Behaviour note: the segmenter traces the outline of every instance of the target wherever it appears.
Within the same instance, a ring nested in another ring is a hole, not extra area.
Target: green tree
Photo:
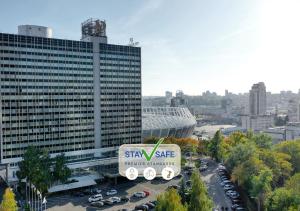
[[[295,194],[298,194],[300,197],[300,173],[297,173],[295,174],[286,181],[285,187],[290,190]]]
[[[267,194],[272,191],[271,185],[273,177],[273,173],[272,172],[269,168],[264,168],[266,169],[261,170],[257,176],[253,176],[252,179],[252,185],[251,192],[251,196],[257,199],[258,207],[258,211],[262,210],[261,209],[262,202],[265,200]]]
[[[275,150],[278,152],[281,152],[287,154],[291,156],[291,158],[290,162],[291,162],[295,173],[300,172],[300,140],[297,140],[293,141],[288,141],[282,142],[278,144],[275,146]]]
[[[34,147],[31,146],[27,148],[27,149],[23,156],[23,161],[20,162],[19,167],[19,171],[17,172],[17,176],[19,180],[25,179],[30,183],[32,184],[43,194],[47,192],[50,185],[52,181],[52,177],[50,168],[51,166],[51,160],[48,152],[41,150],[38,149]]]
[[[261,148],[270,149],[272,145],[272,138],[270,136],[263,133],[259,133],[259,134],[253,136],[252,139],[259,148]]]
[[[157,205],[155,209],[157,211],[175,211],[173,210],[180,211],[187,211],[187,208],[181,203],[181,199],[179,195],[176,190],[172,188],[166,192],[158,196],[157,201]]]
[[[247,143],[246,144],[240,143],[232,148],[230,151],[230,153],[227,160],[226,161],[226,165],[231,172],[235,167],[248,160],[252,157],[254,156],[255,158],[256,154],[256,147],[253,145],[255,144]]]
[[[241,163],[234,167],[233,171],[232,172],[231,177],[233,181],[238,183],[238,185],[244,187],[245,190],[250,190],[252,186],[251,180],[253,175],[257,175],[259,172],[261,170],[267,167],[265,165],[261,160],[254,156],[251,156],[249,159],[244,162]]]
[[[3,201],[2,199],[0,210],[3,211],[17,211],[18,207],[17,208],[17,203],[15,199],[15,196],[13,192],[10,188],[6,188],[5,192],[3,196]]]
[[[220,130],[218,130],[215,134],[213,138],[210,142],[208,146],[208,149],[212,157],[216,159],[216,161],[220,161],[222,158],[222,157],[220,153],[220,147],[222,140],[223,142],[223,137]]]
[[[190,194],[190,199],[188,209],[190,211],[205,211],[212,210],[213,204],[211,200],[208,195],[207,190],[205,185],[202,181],[198,172],[199,171],[194,171],[191,178],[192,184],[192,186]]]
[[[284,153],[282,153],[266,149],[262,149],[258,151],[259,159],[260,159],[272,170],[273,174],[273,185],[276,186],[283,185],[285,179],[287,179],[291,174],[292,170],[292,166],[290,162],[288,161],[292,158],[290,156]]]
[[[269,211],[273,211],[284,210],[282,211],[289,210],[295,210],[300,209],[300,196],[298,195],[293,194],[292,191],[286,188],[278,188],[273,191],[273,192],[269,194],[267,199],[265,202],[265,209]]]
[[[180,187],[178,193],[180,195],[182,204],[185,204],[187,202],[186,195],[186,188],[185,183],[183,179],[181,179],[180,183]]]
[[[61,181],[63,183],[64,183],[68,180],[71,175],[71,170],[67,167],[66,163],[66,159],[64,155],[65,154],[60,154],[62,155],[57,155],[54,160],[54,164],[53,171],[54,180]]]

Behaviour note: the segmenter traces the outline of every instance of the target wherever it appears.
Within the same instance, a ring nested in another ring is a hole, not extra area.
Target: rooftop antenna
[[[134,42],[134,39],[131,37],[129,40],[129,44],[127,45],[134,47],[139,45],[139,42]]]

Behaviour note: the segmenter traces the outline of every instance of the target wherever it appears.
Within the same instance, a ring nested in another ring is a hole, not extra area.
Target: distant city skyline
[[[296,93],[300,87],[296,74],[300,69],[299,53],[300,45],[300,27],[298,23],[300,6],[300,2],[296,0],[285,1],[275,0],[262,0],[244,1],[234,0],[217,2],[193,0],[184,3],[179,0],[160,0],[142,1],[138,0],[124,1],[88,1],[70,0],[60,1],[56,0],[48,1],[29,0],[25,2],[14,0],[2,0],[0,11],[0,31],[7,33],[16,33],[18,24],[32,24],[48,26],[53,28],[54,37],[80,40],[80,23],[90,17],[106,20],[108,26],[107,31],[110,43],[128,44],[130,36],[139,42],[142,49],[142,72],[143,96],[163,95],[166,90],[174,92],[179,89],[190,95],[198,95],[207,89],[223,95],[225,88],[234,93],[247,93],[251,85],[260,81],[265,82],[268,91],[277,93],[281,90],[291,90]]]

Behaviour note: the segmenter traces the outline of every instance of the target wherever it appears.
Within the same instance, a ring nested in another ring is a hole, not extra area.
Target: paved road
[[[221,210],[220,208],[223,207],[228,207],[230,211],[231,207],[231,202],[227,196],[226,198],[226,195],[221,185],[220,184],[220,179],[217,173],[217,168],[218,166],[216,162],[208,158],[204,159],[205,160],[208,162],[208,168],[205,172],[201,172],[201,177],[203,181],[207,184],[209,194],[213,200],[215,204],[215,208],[219,208]]]

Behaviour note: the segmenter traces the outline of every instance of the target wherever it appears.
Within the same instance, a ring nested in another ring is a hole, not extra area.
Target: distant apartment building
[[[168,91],[165,92],[166,104],[169,105],[170,105],[171,101],[171,100],[173,96],[172,92]]]
[[[288,107],[287,111],[288,121],[291,122],[299,122],[300,120],[300,113],[299,115],[300,109],[300,105],[298,100],[296,99],[290,99],[288,102]]]
[[[0,33],[0,68],[1,72],[0,97],[0,120],[1,164],[7,167],[7,180],[11,182],[17,179],[15,173],[27,147],[32,146],[48,150],[54,156],[63,152],[69,160],[69,167],[74,169],[98,166],[102,169],[117,166],[116,152],[119,145],[127,143],[140,143],[142,130],[141,111],[141,48],[131,45],[116,45],[107,43],[106,26],[104,21],[90,19],[82,24],[82,37],[81,41],[59,39],[52,38],[52,30],[46,27],[27,25],[19,26],[19,34],[12,34]]]
[[[255,84],[252,87],[252,88],[249,93],[249,114],[252,115],[256,116],[258,115],[262,115],[266,114],[267,105],[266,90],[265,84],[262,82]]]
[[[253,85],[250,91],[249,92],[249,109],[248,113],[241,116],[242,126],[243,129],[247,129],[247,130],[251,129],[255,131],[259,131],[267,128],[272,126],[274,121],[274,117],[266,112],[267,110],[267,96],[265,84],[263,82],[259,82],[259,83]]]

